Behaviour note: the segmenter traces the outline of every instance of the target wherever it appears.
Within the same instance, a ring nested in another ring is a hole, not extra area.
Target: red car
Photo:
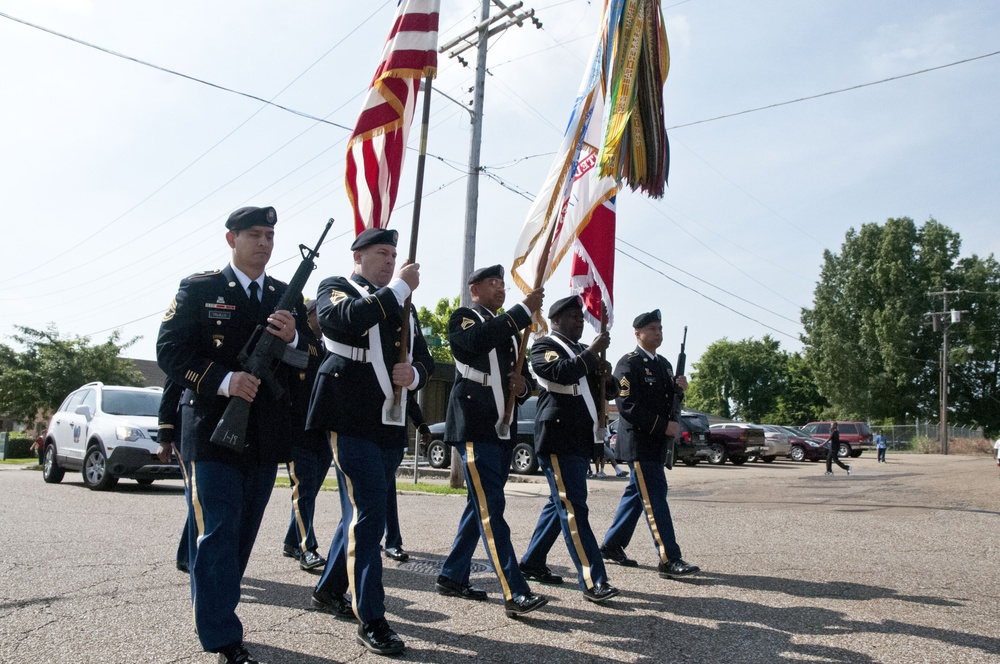
[[[788,435],[792,447],[790,457],[794,461],[798,462],[803,461],[808,461],[817,462],[825,459],[829,448],[829,443],[821,439],[811,437],[806,434],[802,430],[791,427],[781,427]]]

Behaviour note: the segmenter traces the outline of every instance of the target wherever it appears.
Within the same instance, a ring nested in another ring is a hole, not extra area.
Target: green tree
[[[440,298],[433,312],[426,307],[421,307],[418,312],[420,322],[425,331],[430,327],[430,334],[424,335],[432,356],[436,362],[454,363],[454,359],[450,349],[448,337],[448,322],[453,311],[459,307],[459,296],[450,301],[446,298]]]
[[[802,319],[805,331],[806,356],[822,395],[829,400],[833,413],[840,418],[890,418],[901,422],[906,414],[927,416],[934,412],[937,391],[935,374],[938,339],[927,326],[925,315],[932,305],[928,298],[928,291],[955,287],[954,264],[960,250],[960,238],[956,233],[932,219],[918,229],[910,218],[888,219],[884,225],[864,224],[859,231],[849,229],[839,255],[826,250],[820,280],[815,291],[813,308],[803,310]]]
[[[735,419],[751,422],[761,422],[769,414],[776,412],[781,394],[786,381],[787,358],[780,348],[780,343],[766,334],[762,340],[746,339],[735,343],[724,338],[711,344],[693,367],[695,372],[685,398],[685,406]]]
[[[820,419],[823,412],[829,405],[820,393],[810,367],[804,356],[799,353],[793,353],[786,356],[785,379],[777,398],[776,410],[762,418],[762,423],[801,425]]]
[[[16,420],[29,424],[39,415],[46,418],[55,410],[68,393],[86,383],[96,381],[112,384],[140,386],[144,378],[131,361],[120,356],[122,351],[132,346],[140,337],[135,337],[125,342],[120,342],[120,333],[116,331],[102,344],[92,345],[88,337],[61,337],[53,325],[43,331],[15,325],[17,332],[11,338],[22,350],[0,343],[0,410]]]

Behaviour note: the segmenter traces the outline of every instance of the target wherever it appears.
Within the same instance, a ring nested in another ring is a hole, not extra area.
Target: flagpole
[[[415,263],[422,201],[422,194],[426,157],[431,95],[433,76],[428,74],[424,80],[424,92],[419,152],[417,166],[414,207],[411,225],[411,232],[408,258],[408,262]],[[403,307],[403,313],[404,319],[402,324],[398,362],[403,363],[407,362],[408,348],[410,344],[408,319],[410,314],[412,292],[405,300]],[[404,417],[401,411],[402,386],[396,385],[394,389],[394,398],[390,413],[390,420],[396,422],[404,422]]]

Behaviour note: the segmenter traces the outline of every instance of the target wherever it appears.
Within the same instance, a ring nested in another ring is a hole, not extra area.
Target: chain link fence
[[[898,425],[879,427],[875,426],[871,427],[873,434],[881,431],[886,438],[888,449],[893,450],[906,450],[913,449],[916,440],[923,439],[931,441],[940,441],[940,425],[936,423],[920,423],[912,425]],[[948,439],[979,439],[985,437],[982,427],[977,428],[956,426],[948,426]]]

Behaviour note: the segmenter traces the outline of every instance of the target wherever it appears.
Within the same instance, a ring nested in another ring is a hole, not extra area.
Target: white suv
[[[43,476],[46,483],[59,483],[67,470],[82,470],[84,485],[93,490],[103,490],[113,487],[121,477],[134,479],[141,484],[150,484],[156,479],[181,479],[178,462],[163,463],[156,457],[158,413],[162,389],[104,385],[98,381],[83,386],[66,397],[50,421],[45,442]]]

